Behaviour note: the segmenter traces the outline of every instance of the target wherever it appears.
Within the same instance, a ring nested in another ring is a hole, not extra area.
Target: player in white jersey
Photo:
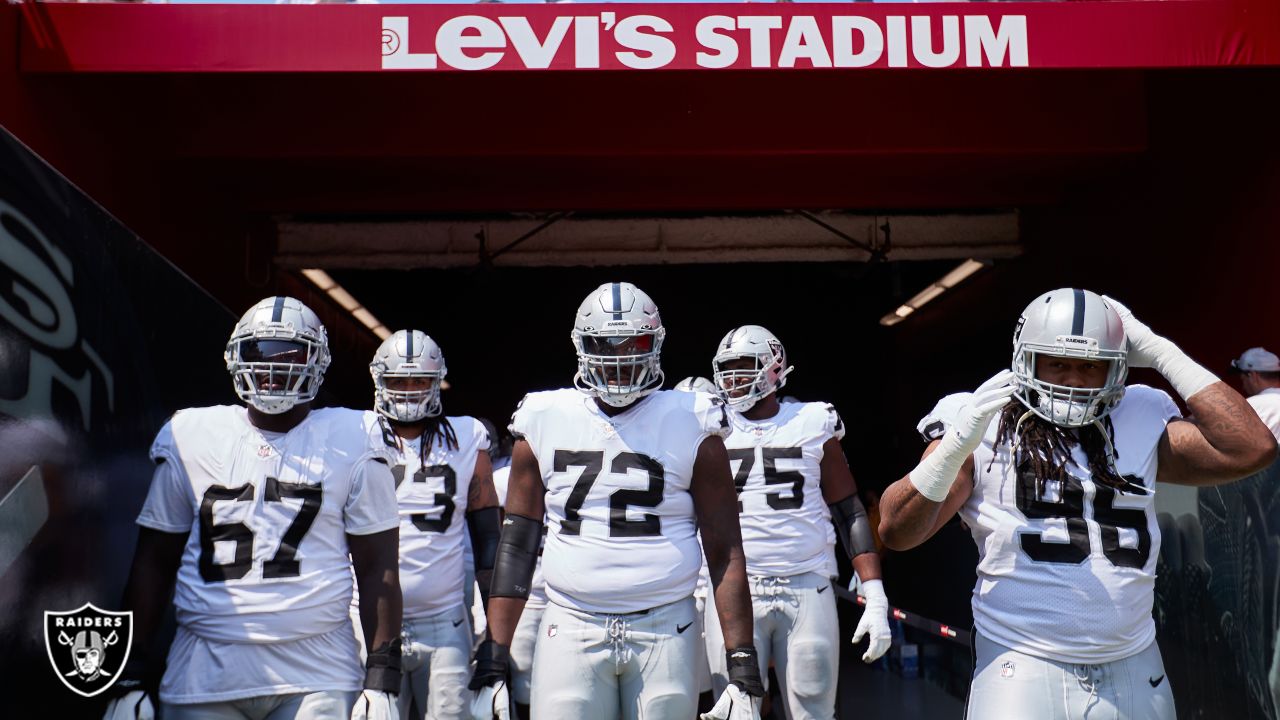
[[[547,603],[545,585],[542,577],[541,546],[540,546],[529,590],[529,595],[521,615],[510,646],[511,684],[511,696],[517,716],[522,720],[528,720],[530,716],[529,708],[533,658],[542,616]],[[505,507],[507,495],[510,470],[510,465],[494,470],[493,480],[499,503]],[[545,540],[546,529],[544,525],[543,534]]]
[[[387,430],[369,413],[339,408],[311,409],[330,359],[326,331],[312,311],[294,298],[276,297],[260,301],[237,322],[224,356],[242,405],[179,410],[161,430],[150,451],[157,466],[138,524],[142,526],[125,595],[125,607],[133,611],[137,637],[135,659],[106,715],[112,720],[150,717],[154,712],[145,690],[146,650],[159,625],[176,578],[174,597],[178,626],[158,693],[165,720],[396,718],[395,695],[399,690],[401,595],[396,573],[397,523]],[[369,657],[362,673],[349,613],[353,570],[364,604],[362,617]]]
[[[840,443],[846,430],[834,407],[824,403],[780,403],[778,393],[792,370],[780,339],[762,326],[748,325],[731,330],[721,341],[712,362],[716,390],[729,407],[733,433],[725,440],[730,460],[734,465],[742,539],[752,596],[755,646],[760,650],[761,676],[773,661],[789,719],[834,719],[839,655],[839,625],[831,578],[837,573],[833,548],[837,531],[861,582],[868,603],[852,640],[856,643],[869,633],[869,647],[862,660],[872,662],[889,649],[888,605],[871,529]],[[727,682],[722,659],[723,645],[712,602],[708,604],[706,636],[716,690],[722,690]]]
[[[1275,454],[1275,440],[1239,394],[1137,319],[1120,303],[1085,290],[1061,288],[1038,297],[1024,311],[1015,330],[1012,370],[1001,372],[971,394],[946,397],[919,426],[931,441],[920,464],[882,495],[881,538],[899,551],[919,545],[959,511],[980,549],[973,600],[976,663],[966,717],[1032,720],[1101,717],[1128,720],[1166,720],[1176,715],[1157,644],[1152,614],[1155,571],[1160,542],[1154,499],[1157,482],[1212,486],[1244,477],[1268,465]],[[1143,385],[1125,386],[1128,367],[1155,367],[1186,402],[1195,419],[1183,420],[1168,394]]]
[[[411,698],[422,717],[438,720],[461,719],[467,714],[470,695],[467,689],[472,638],[465,603],[464,532],[470,535],[475,573],[486,601],[500,527],[500,512],[491,477],[488,431],[479,420],[468,416],[444,417],[440,392],[447,370],[444,355],[436,342],[419,330],[400,330],[388,337],[377,350],[369,367],[375,388],[374,409],[390,426],[397,449],[392,469],[399,506],[400,580],[403,596],[403,685],[398,699],[401,718],[408,718]]]
[[[530,709],[534,718],[592,720],[693,717],[697,698],[693,668],[696,651],[694,592],[701,556],[696,533],[700,530],[728,647],[730,686],[707,718],[755,718],[763,691],[752,635],[750,609],[737,515],[721,511],[736,501],[722,437],[730,430],[723,402],[708,394],[658,390],[663,380],[659,358],[665,331],[656,306],[648,296],[630,283],[608,283],[593,291],[579,307],[571,335],[579,358],[574,388],[528,394],[512,418],[514,445],[503,532],[493,581],[489,629],[492,636],[480,646],[472,686],[481,705],[499,697],[508,672],[510,644],[528,593],[546,514],[548,526],[542,566],[548,600],[534,653]]]

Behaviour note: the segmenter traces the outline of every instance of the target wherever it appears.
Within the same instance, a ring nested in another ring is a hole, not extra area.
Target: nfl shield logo
[[[93,697],[107,690],[117,679],[128,658],[131,649],[133,613],[104,611],[87,602],[77,610],[62,612],[45,611],[44,631],[47,653],[56,675],[73,692],[86,697]]]

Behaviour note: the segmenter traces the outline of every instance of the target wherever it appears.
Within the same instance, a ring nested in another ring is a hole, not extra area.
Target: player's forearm
[[[745,566],[745,558],[739,547],[728,551],[722,563],[714,563],[709,558],[709,569],[716,607],[721,626],[726,648],[748,647],[754,644],[752,607]]]
[[[492,597],[487,612],[487,619],[488,631],[490,638],[499,644],[509,647],[514,636],[519,620],[527,601],[523,598],[509,597]]]
[[[863,581],[878,579],[882,578],[881,564],[879,555],[875,552],[867,552],[855,556],[852,560],[852,565],[859,578]]]
[[[398,568],[388,569],[383,568],[356,575],[360,596],[360,615],[367,648],[378,648],[400,636],[402,621],[402,596],[398,576]]]
[[[908,550],[921,544],[930,537],[939,517],[943,503],[930,500],[919,493],[908,478],[903,478],[888,487],[881,497],[880,506],[881,518],[878,533],[884,545],[894,550]]]
[[[1218,381],[1187,399],[1187,404],[1204,439],[1212,449],[1212,455],[1197,459],[1202,471],[1198,475],[1207,482],[1233,480],[1262,470],[1274,460],[1276,452],[1275,438],[1245,399],[1225,382]]]
[[[123,598],[123,609],[133,612],[134,633],[138,641],[132,655],[134,662],[145,666],[152,658],[152,645],[170,602],[183,547],[186,541],[186,535],[170,534],[142,527]]]

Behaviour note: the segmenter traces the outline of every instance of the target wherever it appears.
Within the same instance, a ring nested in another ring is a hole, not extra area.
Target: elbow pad
[[[869,552],[875,552],[876,548],[865,508],[855,493],[836,503],[831,504],[832,520],[836,527],[838,535],[850,558]]]
[[[501,512],[496,505],[467,513],[467,523],[472,546],[475,575],[479,587],[483,607],[488,607],[492,577],[492,572],[495,562],[500,535],[501,519]]]
[[[504,520],[501,538],[498,543],[490,596],[528,599],[542,536],[542,522],[518,515],[508,514]]]

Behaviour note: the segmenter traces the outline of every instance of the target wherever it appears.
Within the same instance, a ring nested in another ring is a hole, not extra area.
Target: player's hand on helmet
[[[1111,306],[1120,317],[1128,344],[1128,352],[1126,361],[1129,367],[1154,367],[1160,354],[1167,350],[1167,345],[1172,345],[1171,341],[1156,334],[1145,324],[1136,318],[1128,308],[1113,298],[1104,295],[1103,300]]]
[[[156,715],[154,705],[149,692],[143,688],[139,682],[122,679],[111,688],[115,696],[109,701],[104,714],[104,720],[155,720]]]
[[[864,611],[850,642],[857,645],[864,636],[868,636],[868,648],[861,658],[865,663],[871,663],[883,655],[890,648],[892,637],[888,621],[889,604],[881,581],[876,579],[861,582],[859,592],[866,600]]]
[[[396,696],[386,691],[365,688],[357,699],[351,714],[351,720],[399,720],[397,701]]]
[[[476,652],[473,672],[469,687],[475,694],[471,704],[471,716],[476,720],[491,720],[496,717],[505,720],[510,717],[510,705],[508,687],[510,668],[510,652],[508,647],[497,643],[491,639],[486,639],[480,645]]]

